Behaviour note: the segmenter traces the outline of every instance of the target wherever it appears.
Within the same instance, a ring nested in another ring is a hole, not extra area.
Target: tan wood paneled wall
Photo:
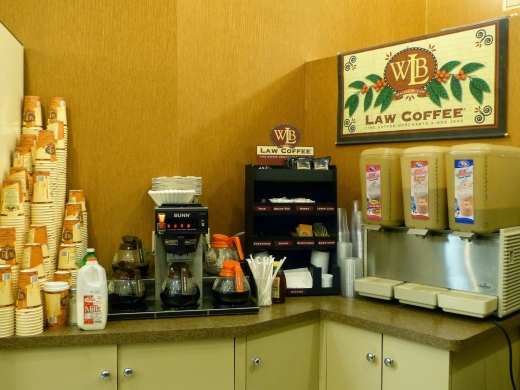
[[[438,0],[419,1],[397,0],[386,2],[371,0],[326,1],[318,0],[222,0],[214,1],[190,0],[109,0],[47,1],[7,0],[0,3],[0,19],[25,46],[25,95],[41,95],[45,115],[51,96],[63,96],[67,102],[70,133],[68,175],[69,189],[83,188],[87,196],[90,246],[95,246],[103,265],[108,267],[123,234],[142,236],[145,246],[150,247],[154,204],[148,195],[152,177],[178,175],[201,176],[203,181],[202,203],[209,207],[211,232],[231,235],[244,229],[244,164],[254,163],[255,145],[269,145],[269,130],[279,123],[290,123],[302,130],[302,145],[314,145],[317,156],[331,155],[339,170],[339,206],[346,207],[359,196],[357,157],[363,147],[336,147],[336,105],[335,54],[342,52],[422,35],[439,29],[477,21],[501,15],[501,0],[486,1],[486,6],[467,0],[445,4]],[[510,39],[518,55],[518,40]]]

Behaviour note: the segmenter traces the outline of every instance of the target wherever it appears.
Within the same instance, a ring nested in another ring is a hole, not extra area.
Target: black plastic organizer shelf
[[[253,238],[253,247],[255,251],[276,250],[313,250],[330,251],[336,249],[336,237],[266,237],[264,238]]]
[[[289,169],[284,167],[272,166],[266,169],[262,166],[254,165],[250,165],[252,172],[253,180],[258,181],[267,181],[271,182],[282,181],[300,182],[304,181],[325,182],[335,181],[336,177],[335,166],[331,166],[329,170],[307,170]]]
[[[244,254],[247,258],[252,254],[266,251],[278,259],[285,257],[284,269],[309,268],[313,279],[313,287],[308,289],[288,289],[288,296],[309,295],[340,295],[340,279],[339,268],[336,263],[337,199],[337,176],[336,165],[329,166],[329,170],[302,170],[290,169],[280,166],[271,166],[245,165],[245,241]],[[321,288],[321,277],[322,269],[314,267],[310,262],[311,254],[313,250],[330,252],[329,271],[333,276],[333,286],[329,288]],[[325,226],[330,237],[297,237],[291,234],[299,224],[313,225],[315,223],[320,223]],[[285,203],[275,203],[268,199],[285,197],[289,199],[306,198],[315,202]]]
[[[260,215],[284,215],[285,213],[308,214],[312,213],[318,215],[335,213],[337,212],[335,204],[319,203],[275,203],[270,201],[265,203],[255,203],[253,207],[254,213]]]

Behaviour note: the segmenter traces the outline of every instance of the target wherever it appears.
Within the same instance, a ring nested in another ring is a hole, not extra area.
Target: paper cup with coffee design
[[[43,264],[43,258],[42,245],[38,243],[26,243],[24,246],[24,252],[22,264],[22,269],[33,269],[37,271],[38,277],[43,278],[45,275]]]
[[[5,307],[14,305],[14,300],[12,287],[11,266],[6,264],[1,264],[0,267],[0,307]]]
[[[17,309],[22,309],[40,307],[42,304],[39,283],[38,274],[36,270],[30,269],[20,271],[19,275],[17,299]]]
[[[58,266],[58,270],[66,270],[77,269],[77,252],[76,245],[72,244],[61,244],[59,249]]]

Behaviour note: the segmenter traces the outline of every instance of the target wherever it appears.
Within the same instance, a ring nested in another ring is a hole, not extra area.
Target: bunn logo
[[[301,134],[299,130],[295,126],[288,124],[281,124],[272,129],[270,134],[270,138],[273,144],[280,148],[293,148],[300,142],[301,138]]]
[[[395,54],[388,62],[384,70],[385,78],[389,86],[398,92],[403,92],[409,90],[423,89],[434,77],[437,69],[437,61],[433,53],[426,49],[417,47],[412,47],[401,51]]]
[[[178,218],[179,217],[190,217],[190,214],[188,213],[174,213],[174,217]]]

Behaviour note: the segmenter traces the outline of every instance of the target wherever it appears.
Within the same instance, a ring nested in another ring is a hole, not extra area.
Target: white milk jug
[[[107,319],[108,309],[108,301],[107,282],[105,269],[97,263],[97,258],[89,258],[85,266],[79,269],[77,276],[77,324],[80,329],[89,330],[101,330],[105,328]]]

